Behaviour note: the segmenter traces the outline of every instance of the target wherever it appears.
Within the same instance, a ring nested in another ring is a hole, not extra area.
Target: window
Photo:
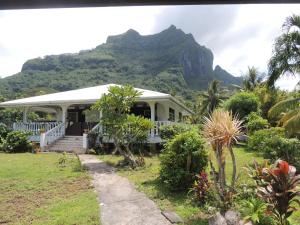
[[[175,110],[173,108],[169,108],[169,121],[175,121]]]
[[[179,112],[179,122],[182,122],[182,112]]]

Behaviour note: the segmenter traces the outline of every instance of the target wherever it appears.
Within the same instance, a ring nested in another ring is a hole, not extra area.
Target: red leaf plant
[[[295,206],[296,204],[300,205],[300,201],[298,197],[300,196],[300,191],[297,187],[300,183],[300,175],[296,175],[296,169],[294,166],[290,166],[287,161],[279,160],[275,162],[275,168],[256,168],[260,169],[259,176],[260,183],[256,180],[258,187],[258,196],[265,200],[268,205],[268,214],[273,216],[278,225],[290,225],[288,219],[292,214],[293,212],[297,210]]]

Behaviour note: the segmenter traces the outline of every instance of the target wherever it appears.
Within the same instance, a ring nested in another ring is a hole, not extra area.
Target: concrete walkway
[[[170,225],[170,222],[162,215],[160,210],[156,206],[153,201],[146,197],[146,195],[135,190],[134,186],[125,178],[117,175],[112,167],[101,161],[96,156],[90,155],[79,155],[79,158],[83,166],[85,166],[90,172],[93,178],[93,184],[97,193],[100,206],[100,216],[102,225]]]

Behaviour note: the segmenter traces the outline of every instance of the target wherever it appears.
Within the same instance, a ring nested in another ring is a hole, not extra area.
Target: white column
[[[63,105],[62,107],[61,105],[62,111],[62,118],[61,119],[62,123],[64,123],[65,125],[66,121],[67,114],[67,110],[69,106],[70,105]]]
[[[62,117],[62,110],[60,109],[56,109],[56,118],[57,122],[61,122],[62,120],[61,121]]]
[[[155,102],[148,102],[149,106],[150,106],[151,114],[151,120],[154,124],[155,122]],[[151,129],[151,137],[154,137],[154,129]]]
[[[25,107],[23,110],[23,123],[27,123],[27,115],[29,108],[30,107]]]

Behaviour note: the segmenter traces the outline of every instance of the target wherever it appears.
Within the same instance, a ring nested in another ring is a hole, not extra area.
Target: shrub
[[[263,150],[263,154],[264,158],[271,159],[272,162],[276,161],[279,158],[283,160],[285,160],[297,167],[297,169],[300,169],[300,151],[299,153],[300,146],[300,142],[299,140],[295,138],[290,138],[292,139],[280,137],[278,138],[271,138],[266,140],[264,144]]]
[[[207,157],[207,153],[204,148],[205,142],[197,132],[193,131],[189,131],[184,133],[177,135],[172,139],[168,141],[165,145],[165,149],[161,155],[161,165],[160,178],[171,190],[186,189],[191,187],[193,183],[195,176],[193,176],[206,168],[208,160]]]
[[[185,124],[172,124],[170,125],[164,125],[160,127],[160,137],[164,140],[168,140],[173,138],[177,135],[181,133],[183,133],[191,130],[192,129],[199,131],[199,127],[195,125]]]
[[[33,150],[32,144],[28,141],[28,135],[30,135],[26,132],[18,131],[13,131],[9,133],[8,133],[5,139],[2,139],[2,142],[0,146],[0,149],[5,152],[14,153],[28,152]]]
[[[225,108],[228,110],[233,112],[233,114],[238,115],[239,118],[242,119],[252,112],[258,112],[260,107],[260,103],[258,98],[254,93],[244,92],[239,92],[228,99],[224,104]]]
[[[248,132],[251,134],[252,133],[255,131],[268,128],[269,124],[267,120],[262,118],[262,117],[255,112],[252,112],[248,115],[247,120],[246,127]]]
[[[208,178],[208,174],[204,171],[201,171],[200,173],[196,175],[196,179],[194,182],[193,187],[191,190],[193,191],[198,202],[201,204],[205,203],[208,198],[209,194],[209,190],[211,186],[211,184]]]
[[[296,205],[300,205],[298,198],[300,196],[300,192],[298,191],[298,187],[300,184],[300,175],[296,175],[296,168],[289,165],[286,161],[278,160],[275,164],[273,168],[262,168],[256,164],[256,172],[251,174],[259,174],[259,176],[253,177],[257,185],[257,193],[260,198],[264,200],[267,204],[267,210],[268,214],[272,216],[278,225],[286,225],[290,224],[288,218],[297,210]]]
[[[6,136],[8,133],[9,132],[7,127],[4,123],[0,123],[0,141],[1,143],[1,138],[6,138]]]
[[[249,137],[247,145],[247,149],[251,151],[264,152],[264,149],[266,145],[266,142],[270,140],[271,139],[277,139],[280,137],[285,137],[284,129],[279,127],[274,127],[276,128],[265,129],[256,131],[251,135]]]

